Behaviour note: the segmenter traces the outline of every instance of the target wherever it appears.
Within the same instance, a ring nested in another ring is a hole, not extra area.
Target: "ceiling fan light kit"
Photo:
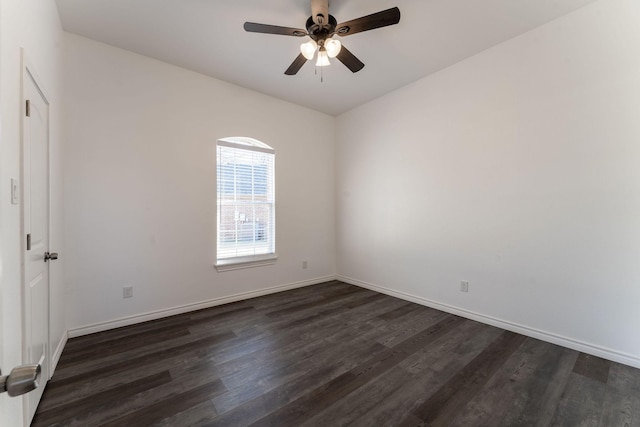
[[[339,53],[341,49],[341,42],[337,40],[331,39],[326,40],[323,46],[319,46],[313,39],[301,44],[300,49],[303,56],[308,60],[312,60],[318,51],[318,56],[316,66],[323,66],[330,65],[329,58],[335,58]]]
[[[300,53],[285,72],[286,75],[295,75],[307,61],[312,60],[317,53],[316,67],[322,67],[330,65],[329,58],[336,58],[354,73],[359,72],[365,65],[338,40],[331,37],[335,35],[342,37],[399,23],[400,19],[400,10],[396,7],[338,24],[336,19],[329,12],[329,0],[311,0],[311,14],[306,23],[306,31],[302,29],[285,27],[249,22],[245,22],[244,27],[245,31],[252,32],[300,37],[309,36],[310,40],[301,44]]]
[[[330,65],[329,58],[326,49],[323,47],[319,49],[318,54],[316,65],[316,66],[321,67],[327,66]]]
[[[342,45],[340,41],[333,39],[329,39],[325,41],[325,45],[324,46],[327,52],[328,57],[330,58],[334,58],[339,54]]]
[[[301,52],[307,60],[312,60],[318,47],[317,43],[313,40],[309,40],[308,42],[304,43],[301,44],[300,48]]]

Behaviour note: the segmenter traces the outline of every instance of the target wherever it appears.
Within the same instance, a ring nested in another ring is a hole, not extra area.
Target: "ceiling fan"
[[[329,65],[329,58],[336,58],[354,73],[359,71],[364,67],[363,63],[336,39],[331,38],[335,35],[343,37],[361,32],[396,24],[400,21],[400,10],[396,7],[338,24],[336,19],[328,13],[329,0],[311,0],[311,7],[312,15],[306,20],[306,30],[301,29],[249,22],[245,22],[244,27],[245,31],[251,32],[301,37],[309,36],[311,40],[302,44],[300,48],[301,52],[285,72],[286,75],[295,75],[307,61],[313,59],[317,51],[316,67]]]

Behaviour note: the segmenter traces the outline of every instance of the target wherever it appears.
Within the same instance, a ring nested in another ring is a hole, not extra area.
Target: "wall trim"
[[[135,315],[128,316],[112,320],[69,329],[67,337],[72,338],[144,322],[216,306],[248,299],[289,290],[331,281],[336,279],[335,275],[327,276],[260,289],[212,299],[190,304],[183,305],[165,309],[157,310]]]
[[[68,332],[64,332],[54,352],[51,356],[50,367],[50,373],[51,377],[52,377],[58,364],[63,351],[65,347],[69,337]]]
[[[336,279],[350,284],[378,292],[439,310],[503,329],[575,350],[640,369],[640,358],[626,353],[577,340],[552,333],[490,316],[442,303],[397,290],[351,278],[337,274]]]

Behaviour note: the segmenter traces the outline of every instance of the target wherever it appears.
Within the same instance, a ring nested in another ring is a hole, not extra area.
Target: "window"
[[[217,257],[216,268],[220,271],[275,263],[275,197],[274,184],[275,152],[271,147],[254,139],[242,137],[220,139],[217,144]]]

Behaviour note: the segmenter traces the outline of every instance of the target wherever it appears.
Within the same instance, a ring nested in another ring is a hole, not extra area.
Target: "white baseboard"
[[[51,355],[50,370],[50,377],[52,377],[54,373],[68,339],[68,334],[69,333],[65,332],[58,343],[55,350]]]
[[[67,335],[71,338],[126,326],[175,315],[243,300],[293,289],[335,280],[336,276],[326,276],[303,281],[280,285],[272,287],[241,293],[219,298],[212,299],[196,303],[183,305],[166,309],[158,310],[93,324],[70,329]]]
[[[385,287],[365,282],[345,276],[338,275],[335,279],[354,285],[429,307],[513,332],[582,352],[640,369],[640,358],[629,354],[555,334],[482,314],[463,309]]]

